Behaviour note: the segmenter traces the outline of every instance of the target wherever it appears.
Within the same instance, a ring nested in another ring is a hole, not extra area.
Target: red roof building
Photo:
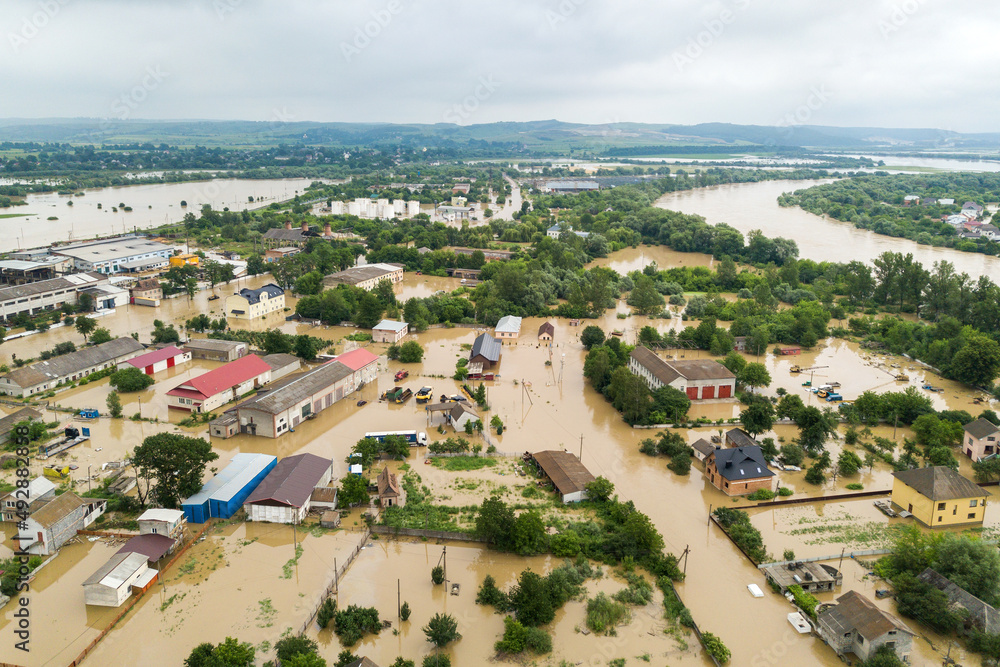
[[[118,365],[119,370],[130,367],[138,368],[148,375],[191,361],[191,354],[174,346],[169,346],[146,353],[125,361]]]
[[[336,357],[336,361],[342,363],[353,371],[353,376],[347,387],[348,394],[364,385],[375,381],[377,377],[379,357],[364,348],[357,348]]]
[[[254,390],[259,388],[270,381],[271,366],[255,355],[248,355],[218,368],[183,382],[168,392],[168,407],[195,412],[209,412]]]

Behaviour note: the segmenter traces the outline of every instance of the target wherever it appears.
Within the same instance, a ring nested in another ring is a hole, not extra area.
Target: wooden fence
[[[704,648],[704,642],[702,632],[692,617],[692,627],[700,643]],[[669,580],[672,591],[674,595],[681,604],[685,606],[683,600],[677,590],[673,580]],[[705,652],[712,661],[717,667],[722,667],[719,661],[706,650]]]
[[[99,634],[73,661],[69,663],[68,667],[75,667],[83,662],[87,655],[93,651],[101,641],[117,624],[142,598],[151,588],[133,595],[115,617]],[[190,547],[194,545],[210,527],[211,523],[205,523],[197,534],[178,551],[159,571],[158,578],[162,578],[168,569],[174,565],[187,551]]]

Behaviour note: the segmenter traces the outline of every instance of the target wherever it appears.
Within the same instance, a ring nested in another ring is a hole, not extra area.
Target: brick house
[[[705,474],[714,486],[731,496],[745,495],[761,489],[771,490],[774,474],[769,469],[759,446],[750,446],[725,449],[717,449],[707,456]]]

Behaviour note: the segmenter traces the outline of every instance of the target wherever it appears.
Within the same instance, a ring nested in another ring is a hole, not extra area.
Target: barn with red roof
[[[185,410],[193,412],[210,412],[270,382],[271,367],[259,357],[251,354],[201,375],[183,382],[167,393],[169,408]]]

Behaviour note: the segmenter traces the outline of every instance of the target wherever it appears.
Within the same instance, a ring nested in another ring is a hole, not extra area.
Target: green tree
[[[523,556],[537,554],[545,550],[547,545],[545,525],[538,510],[526,510],[516,517],[512,533],[512,550]]]
[[[488,498],[484,499],[476,517],[475,534],[480,540],[504,550],[508,548],[512,538],[512,531],[515,519],[513,510],[496,494]]]
[[[110,332],[107,328],[96,328],[90,336],[90,342],[95,345],[99,345],[114,340]]]
[[[170,433],[159,433],[145,438],[132,454],[132,462],[140,482],[145,482],[146,488],[144,492],[141,483],[136,487],[140,502],[144,506],[148,494],[160,505],[167,508],[174,508],[179,500],[194,494],[202,487],[202,481],[207,464],[219,458],[207,440]],[[156,485],[149,491],[152,481]]]
[[[635,282],[635,286],[629,295],[627,303],[635,308],[638,313],[650,316],[655,315],[661,312],[665,304],[664,298],[657,290],[654,281],[649,276],[641,275]]]
[[[94,301],[92,295],[85,293],[79,293],[77,299],[77,311],[84,313],[93,311]]]
[[[900,660],[896,653],[894,648],[890,646],[884,645],[878,648],[866,661],[859,663],[859,667],[906,667],[907,664]]]
[[[399,361],[402,363],[417,363],[421,362],[425,351],[417,341],[411,340],[405,342],[400,346],[399,353]]]
[[[241,642],[231,637],[227,637],[225,641],[216,646],[209,643],[204,643],[195,647],[185,661],[185,667],[253,667],[255,660],[255,648],[247,642]]]
[[[774,413],[774,409],[770,402],[762,400],[756,400],[740,413],[740,420],[743,424],[743,428],[754,437],[771,429],[773,425]]]
[[[779,400],[776,410],[776,416],[780,419],[784,419],[789,418],[794,420],[799,410],[805,407],[803,401],[798,395],[792,394],[787,394]]]
[[[315,359],[319,351],[319,343],[314,337],[303,334],[294,337],[294,344],[293,351],[296,356],[307,361],[311,361]]]
[[[837,463],[839,474],[842,476],[852,476],[857,474],[864,465],[863,461],[855,452],[845,449],[839,455]]]
[[[585,485],[585,491],[588,499],[598,502],[605,502],[609,500],[614,492],[614,484],[603,476],[599,476],[594,481],[590,482]]]
[[[369,499],[368,488],[368,483],[366,479],[357,475],[351,474],[344,477],[341,481],[341,488],[338,494],[338,506],[346,508],[359,504],[367,504]]]
[[[553,621],[555,610],[546,579],[528,569],[522,572],[516,585],[510,593],[510,603],[518,621],[529,627],[536,627]]]
[[[739,353],[735,351],[730,351],[725,357],[721,364],[733,373],[738,376],[743,370],[747,364],[746,359]]]
[[[771,382],[771,377],[764,364],[757,362],[747,363],[736,379],[742,384],[755,389],[762,387],[768,387]]]
[[[123,407],[119,396],[116,391],[111,391],[106,398],[106,405],[112,417],[119,418],[122,416]]]
[[[278,659],[283,663],[294,655],[305,654],[316,654],[318,651],[318,646],[315,641],[303,635],[292,635],[283,638],[277,641],[274,646],[276,650]]]
[[[399,610],[399,615],[402,622],[408,621],[411,614],[411,609],[408,602],[404,601],[401,606]]]
[[[117,371],[110,376],[109,383],[113,387],[119,392],[128,393],[141,391],[155,383],[154,379],[137,368],[131,366],[125,369]]]
[[[436,613],[422,629],[428,640],[438,648],[441,648],[454,641],[461,639],[461,634],[459,634],[457,622],[454,617],[449,614]]]
[[[605,335],[603,331],[600,327],[593,325],[589,325],[583,329],[580,340],[586,350],[591,350],[593,347],[602,345],[605,340]]]
[[[977,387],[990,388],[1000,373],[1000,344],[988,336],[970,327],[966,327],[963,331],[963,337],[966,341],[965,345],[956,353],[948,366],[948,374],[955,379]]]
[[[825,414],[816,407],[808,406],[799,410],[795,416],[795,421],[799,429],[799,442],[802,447],[811,452],[821,450],[828,435],[835,432],[836,424],[831,417]]]
[[[96,320],[90,317],[84,316],[80,316],[75,319],[75,328],[77,332],[84,336],[85,340],[86,341],[91,333],[96,329],[97,325]]]
[[[384,305],[379,301],[377,297],[369,292],[364,292],[361,296],[359,301],[357,310],[354,315],[355,324],[361,328],[366,329],[371,329],[381,320],[385,309]]]

